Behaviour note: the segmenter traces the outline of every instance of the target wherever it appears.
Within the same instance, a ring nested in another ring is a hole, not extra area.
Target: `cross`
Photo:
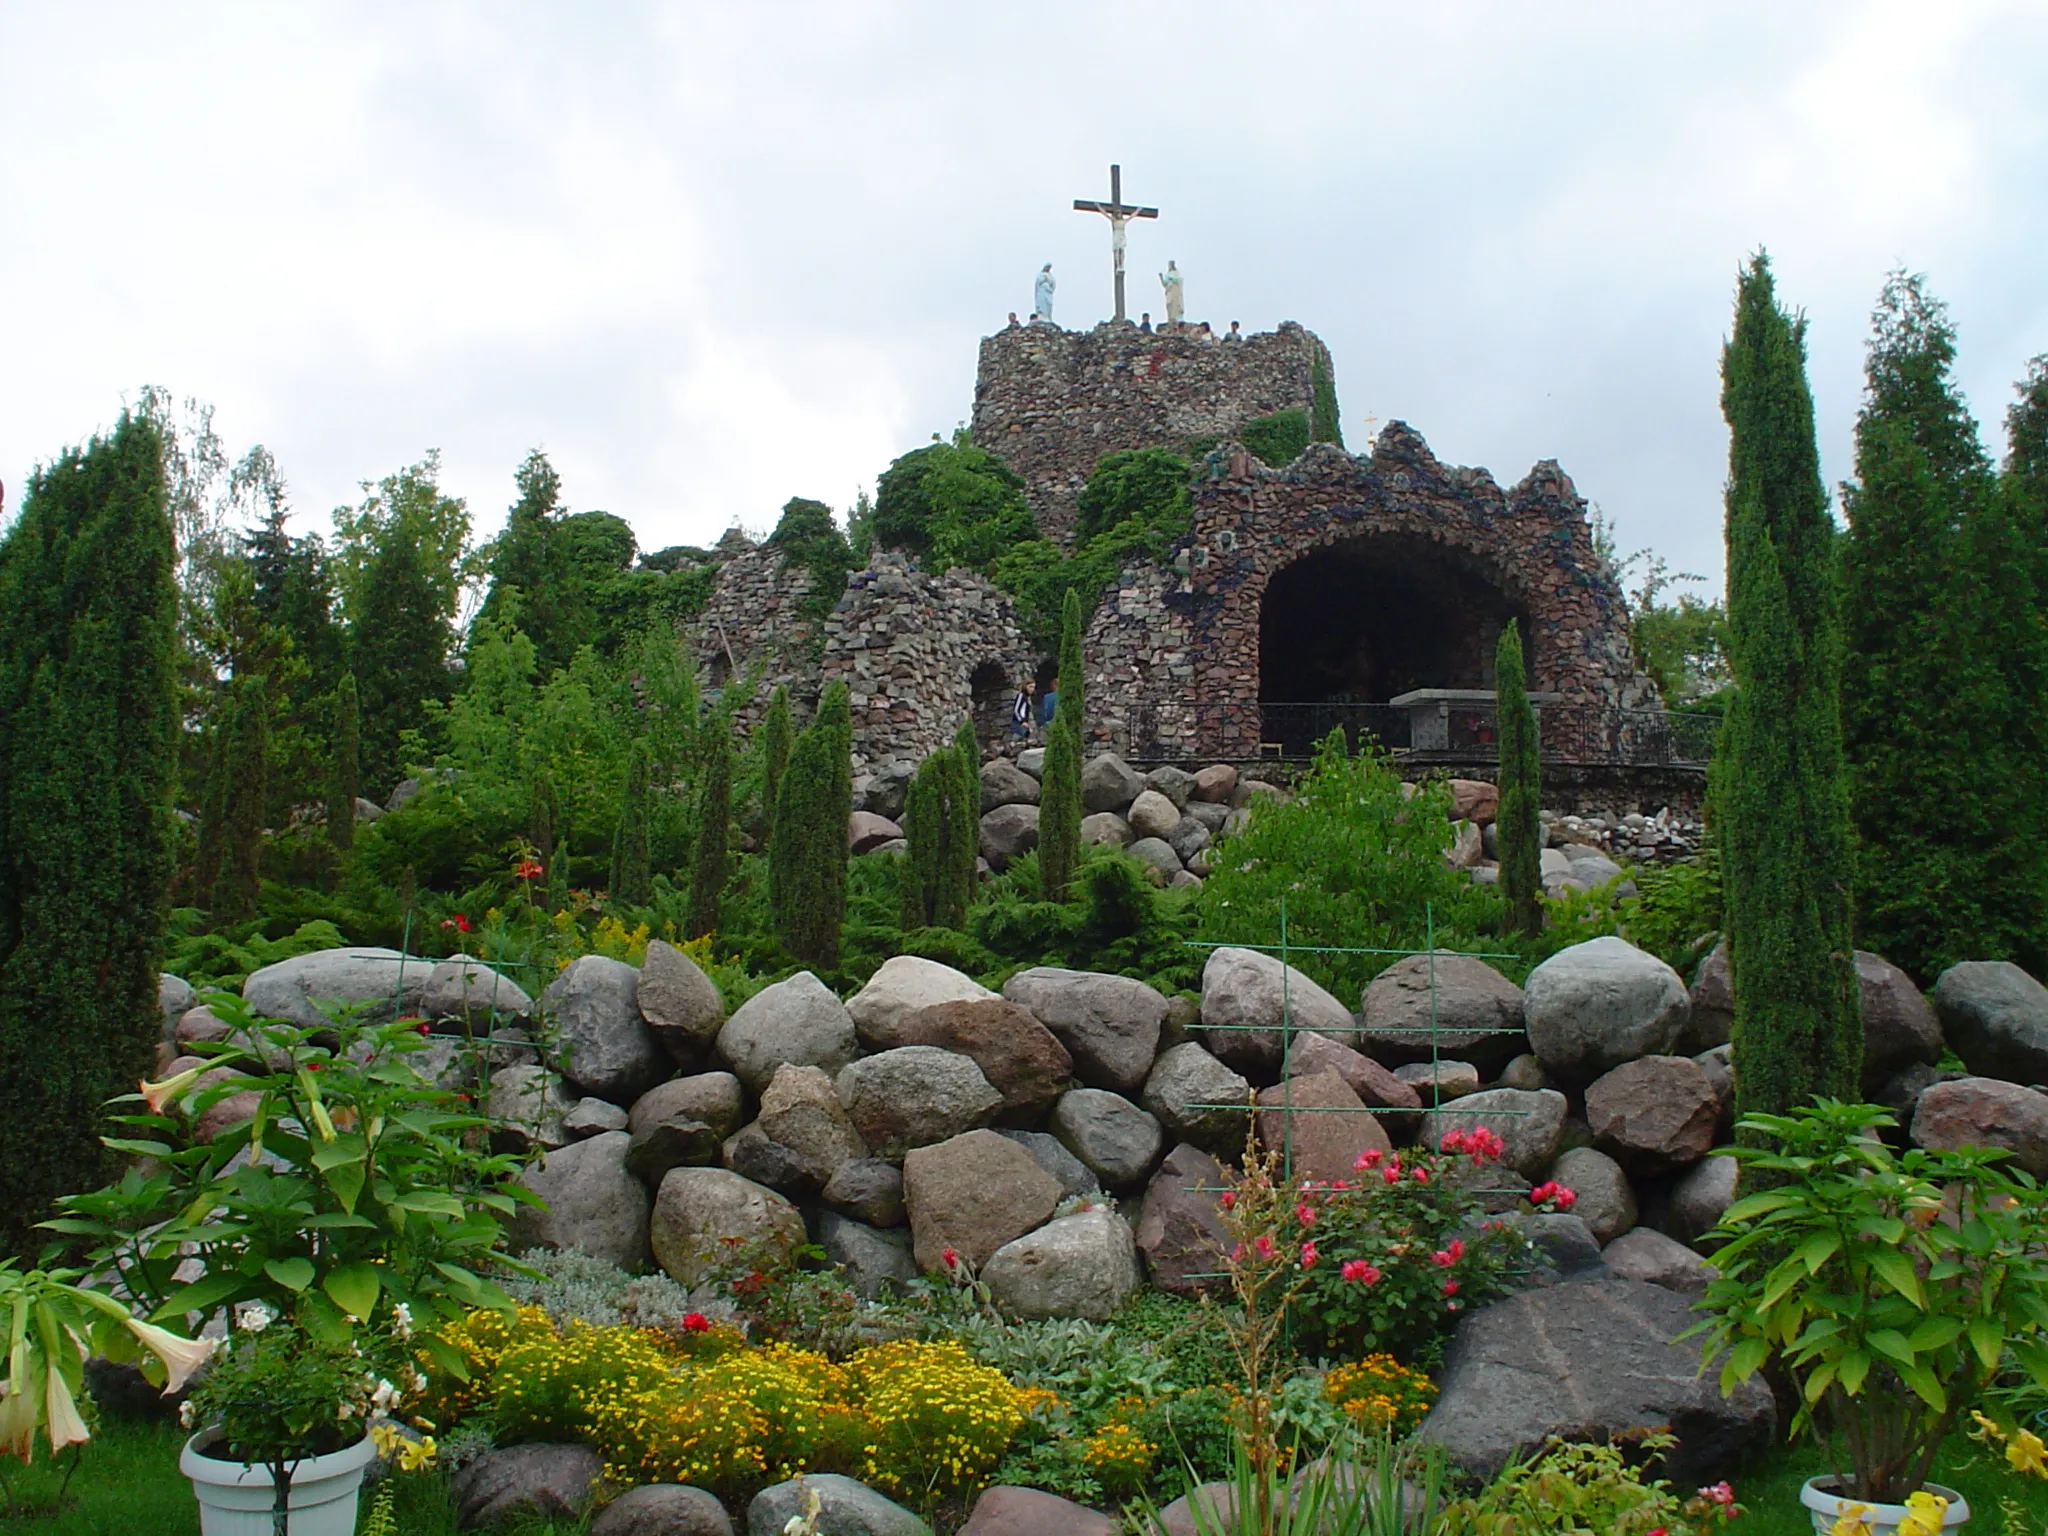
[[[1157,219],[1158,209],[1124,204],[1121,199],[1120,184],[1120,165],[1112,164],[1110,168],[1111,196],[1107,202],[1076,199],[1073,206],[1075,210],[1099,213],[1107,217],[1111,225],[1114,280],[1115,319],[1120,322],[1126,319],[1124,273],[1125,223],[1132,218]]]

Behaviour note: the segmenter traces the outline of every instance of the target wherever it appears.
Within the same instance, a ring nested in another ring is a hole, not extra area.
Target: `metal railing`
[[[1235,761],[1256,758],[1305,759],[1332,730],[1342,730],[1353,754],[1368,744],[1412,761],[1478,765],[1498,762],[1498,733],[1492,704],[1452,704],[1427,731],[1427,744],[1417,744],[1417,709],[1383,703],[1137,701],[1128,709],[1129,753],[1140,761],[1210,755]],[[1720,726],[1719,715],[1683,711],[1614,709],[1595,706],[1552,704],[1537,708],[1542,758],[1553,763],[1702,769],[1711,758]]]

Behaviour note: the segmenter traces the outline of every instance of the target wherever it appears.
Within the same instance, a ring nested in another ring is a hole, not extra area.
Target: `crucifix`
[[[1107,202],[1076,199],[1073,206],[1075,210],[1099,213],[1107,217],[1111,227],[1114,280],[1114,318],[1120,322],[1126,319],[1124,273],[1125,225],[1132,218],[1157,219],[1158,209],[1124,204],[1121,199],[1120,184],[1120,165],[1110,166],[1111,196]]]

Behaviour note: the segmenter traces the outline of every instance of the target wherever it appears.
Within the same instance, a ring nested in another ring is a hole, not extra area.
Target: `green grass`
[[[175,1426],[110,1420],[103,1422],[68,1488],[68,1508],[54,1515],[9,1518],[0,1513],[0,1536],[198,1536],[197,1506],[189,1484],[176,1465],[186,1435]],[[455,1512],[440,1476],[416,1475],[400,1479],[395,1507],[397,1529],[407,1536],[458,1536]],[[62,1478],[42,1458],[27,1470],[10,1461],[0,1464],[0,1472],[19,1500],[30,1504],[52,1498]],[[528,1521],[501,1528],[502,1536],[582,1536],[584,1522]],[[366,1490],[361,1512],[367,1516],[371,1498]]]
[[[2039,1536],[2048,1531],[2048,1482],[2011,1476],[2000,1456],[1957,1434],[1944,1444],[1935,1464],[1932,1480],[1960,1492],[1973,1509],[1967,1536]],[[1832,1471],[1811,1443],[1777,1447],[1733,1480],[1738,1500],[1750,1513],[1730,1527],[1731,1536],[1813,1536],[1810,1516],[1798,1503],[1799,1491],[1806,1479]],[[2026,1513],[2018,1529],[2007,1529],[1998,1509],[2001,1498],[2013,1498]]]

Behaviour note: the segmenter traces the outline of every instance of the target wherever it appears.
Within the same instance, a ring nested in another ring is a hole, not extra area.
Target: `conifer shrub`
[[[649,772],[645,749],[636,743],[630,755],[622,794],[620,815],[613,845],[609,890],[613,902],[630,905],[645,904],[650,890],[649,813]]]
[[[259,854],[266,819],[270,747],[269,700],[265,679],[259,675],[235,680],[229,688],[229,705],[213,767],[221,782],[209,795],[209,809],[220,821],[209,840],[218,851],[218,872],[206,896],[216,922],[238,923],[255,912],[259,888]]]
[[[769,847],[773,841],[775,810],[780,787],[789,762],[793,738],[787,686],[778,686],[772,693],[762,726],[762,847]]]
[[[846,686],[837,682],[826,690],[814,719],[795,739],[787,772],[778,790],[776,821],[779,831],[770,853],[769,901],[776,938],[789,955],[816,968],[834,969],[839,963],[842,927],[846,909],[849,854],[845,827],[851,798],[850,715]]]
[[[358,693],[353,673],[345,673],[337,686],[334,716],[331,781],[326,825],[329,841],[337,851],[346,854],[353,844],[358,799],[360,795],[360,750]]]
[[[1527,693],[1523,654],[1517,624],[1510,620],[1497,644],[1495,685],[1499,746],[1499,805],[1496,824],[1500,847],[1500,889],[1507,902],[1510,926],[1531,938],[1541,933],[1541,853],[1544,839],[1540,818],[1541,763],[1537,721]]]
[[[64,454],[31,477],[16,520],[0,538],[0,1121],[13,1128],[0,1161],[0,1256],[30,1252],[44,1237],[33,1230],[56,1196],[94,1183],[109,1161],[99,1142],[105,1103],[142,1077],[161,1029],[156,988],[171,875],[171,787],[176,765],[176,595],[161,432],[145,416],[125,415],[110,435]]]
[[[715,732],[710,743],[699,800],[698,827],[685,928],[686,937],[694,938],[715,932],[719,925],[721,900],[729,877],[729,846],[733,757],[729,733]]]
[[[1055,719],[1048,736],[1043,764],[1039,828],[1039,855],[1044,897],[1054,901],[1064,898],[1080,859],[1081,783],[1086,704],[1086,685],[1082,647],[1082,613],[1078,595],[1070,589],[1064,598]]]

